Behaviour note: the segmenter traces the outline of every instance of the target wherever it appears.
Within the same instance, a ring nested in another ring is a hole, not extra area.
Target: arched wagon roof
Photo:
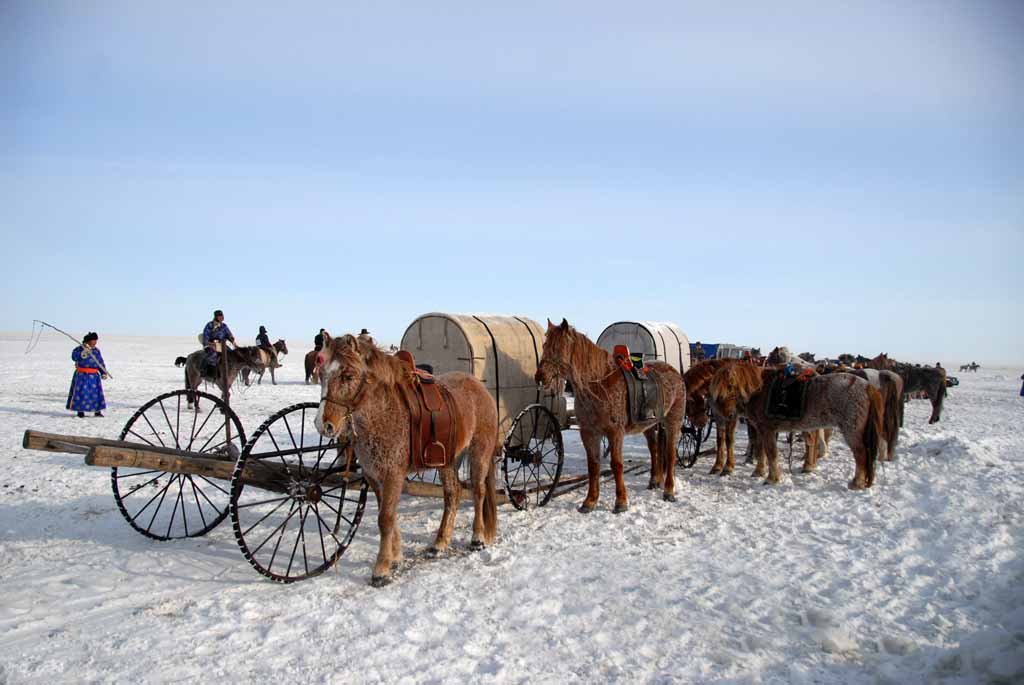
[[[544,333],[538,323],[527,317],[516,316],[429,313],[416,318],[402,336],[401,349],[411,352],[418,363],[430,364],[435,374],[462,371],[479,379],[494,397],[498,411],[500,435],[505,436],[519,412],[529,404],[540,403],[552,410],[562,427],[568,424],[565,399],[539,387],[534,378],[542,353]]]
[[[690,367],[690,350],[688,338],[674,323],[668,322],[634,321],[620,321],[612,324],[605,328],[597,340],[597,345],[611,352],[615,345],[622,344],[627,345],[632,353],[643,353],[645,361],[664,361],[681,373],[685,373]]]

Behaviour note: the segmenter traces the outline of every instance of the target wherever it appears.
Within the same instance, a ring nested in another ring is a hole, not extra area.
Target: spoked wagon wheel
[[[677,464],[683,468],[691,468],[695,463],[699,453],[702,440],[702,430],[693,426],[687,419],[682,428],[677,446],[677,453],[676,458]]]
[[[229,487],[200,475],[168,473],[160,470],[113,466],[111,473],[113,495],[120,511],[131,526],[140,533],[154,539],[165,540],[202,536],[219,524],[228,515]],[[220,399],[204,392],[179,390],[158,396],[141,407],[129,420],[119,438],[125,441],[200,453],[234,463],[246,441],[240,418]],[[189,392],[207,401],[208,411],[203,415],[186,407]]]
[[[543,405],[535,404],[523,409],[515,419],[503,446],[502,468],[508,498],[517,509],[522,510],[535,506],[544,506],[549,502],[559,481],[563,465],[564,451],[559,423],[553,413]]]
[[[335,440],[322,438],[313,424],[317,411],[318,403],[301,403],[286,408],[271,416],[258,428],[242,451],[232,478],[230,510],[235,537],[245,557],[258,572],[276,581],[287,583],[314,577],[334,565],[349,546],[363,515],[367,497],[367,484],[360,475],[358,464],[348,462],[347,452]]]

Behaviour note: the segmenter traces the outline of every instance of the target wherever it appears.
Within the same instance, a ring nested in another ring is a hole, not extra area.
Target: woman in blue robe
[[[66,407],[70,410],[76,411],[79,418],[83,418],[88,410],[98,417],[103,417],[102,410],[106,408],[105,398],[101,380],[107,378],[105,364],[97,347],[98,335],[93,331],[84,336],[83,343],[72,351],[71,356],[77,367],[72,379]]]

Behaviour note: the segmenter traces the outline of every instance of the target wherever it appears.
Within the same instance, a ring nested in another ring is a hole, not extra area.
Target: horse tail
[[[873,483],[880,439],[883,433],[883,423],[884,409],[881,395],[873,386],[867,386],[868,414],[866,423],[863,433],[863,443],[867,458],[866,468],[867,484]]]
[[[485,493],[483,505],[483,542],[488,545],[496,538],[498,526],[496,480],[496,461],[489,453],[486,458],[488,464],[485,482]]]
[[[892,461],[899,434],[900,410],[900,402],[898,389],[895,383],[885,383],[883,378],[884,402],[884,419],[885,435],[888,446],[888,459]]]

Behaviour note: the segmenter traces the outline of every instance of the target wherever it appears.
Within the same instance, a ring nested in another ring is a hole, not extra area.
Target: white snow
[[[336,569],[313,580],[282,587],[256,574],[241,555],[227,522],[201,539],[155,543],[128,527],[112,501],[108,470],[85,466],[79,456],[24,451],[20,445],[24,429],[115,437],[136,408],[155,395],[180,387],[182,374],[171,362],[194,348],[194,339],[103,338],[99,343],[115,379],[106,382],[107,418],[77,419],[63,409],[71,370],[71,342],[49,335],[26,357],[26,336],[6,335],[0,344],[0,682],[250,681],[286,677],[299,682],[474,682],[1007,683],[1024,681],[1024,486],[1019,369],[996,369],[960,374],[961,386],[951,389],[942,423],[928,426],[928,402],[910,402],[896,462],[884,466],[870,492],[847,491],[854,462],[840,441],[815,475],[786,474],[780,486],[763,486],[742,466],[731,479],[708,476],[709,457],[681,475],[680,501],[669,505],[646,489],[647,474],[629,475],[631,509],[621,516],[612,515],[613,487],[603,483],[601,508],[586,517],[575,512],[582,490],[526,514],[501,507],[499,540],[483,553],[468,553],[470,510],[460,512],[453,555],[440,561],[420,559],[440,520],[438,500],[405,499],[400,521],[408,563],[391,586],[377,590],[367,585],[378,538],[371,505],[353,545]],[[265,383],[236,394],[233,405],[249,432],[281,406],[318,399],[317,387],[302,384],[303,345],[294,340],[276,387]],[[582,469],[577,434],[567,430],[568,472]],[[642,441],[630,441],[630,455],[643,457]]]

